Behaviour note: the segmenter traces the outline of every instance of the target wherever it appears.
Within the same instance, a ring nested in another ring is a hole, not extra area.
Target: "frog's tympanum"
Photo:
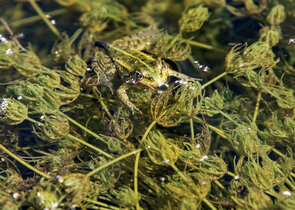
[[[127,92],[128,88],[142,86],[142,87],[155,89],[160,87],[165,84],[170,76],[173,76],[185,80],[190,81],[195,79],[171,69],[169,65],[163,59],[147,53],[147,46],[151,46],[153,42],[160,38],[163,33],[151,33],[151,29],[149,29],[131,36],[117,40],[111,43],[99,42],[95,43],[98,48],[93,58],[91,66],[97,75],[99,85],[107,85],[113,93],[113,86],[112,82],[115,77],[118,77],[122,84],[116,91],[120,100],[130,108],[133,113],[135,110],[140,111],[129,99]]]

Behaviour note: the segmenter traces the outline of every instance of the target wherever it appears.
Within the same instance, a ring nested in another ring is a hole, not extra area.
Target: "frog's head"
[[[163,62],[159,61],[158,60],[156,65],[148,66],[141,66],[141,68],[137,68],[134,73],[133,78],[137,84],[141,84],[141,85],[149,87],[154,89],[160,87],[167,82],[168,73],[167,68],[167,67]]]

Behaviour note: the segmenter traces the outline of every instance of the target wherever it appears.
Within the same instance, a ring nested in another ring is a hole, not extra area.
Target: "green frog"
[[[167,85],[168,77],[172,76],[187,81],[197,80],[174,70],[166,63],[164,59],[152,55],[142,51],[145,49],[145,46],[150,44],[153,40],[158,38],[158,36],[153,34],[152,36],[143,35],[147,32],[144,32],[109,43],[101,42],[97,42],[98,51],[96,51],[91,64],[92,68],[97,75],[99,85],[107,85],[113,93],[113,87],[112,82],[116,76],[123,83],[116,91],[117,94],[120,100],[131,109],[133,114],[135,110],[141,112],[129,99],[127,92],[128,89],[135,86],[156,89],[164,85]]]

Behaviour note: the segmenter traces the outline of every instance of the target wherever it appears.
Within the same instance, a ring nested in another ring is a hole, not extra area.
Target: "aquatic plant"
[[[13,2],[7,1],[0,6],[4,9],[0,19],[0,93],[0,209],[9,209],[211,209],[294,209],[295,175],[294,171],[295,109],[294,85],[295,70],[294,1],[250,0],[231,1],[217,0],[152,0],[138,1],[116,0],[70,0],[42,1],[29,0]]]

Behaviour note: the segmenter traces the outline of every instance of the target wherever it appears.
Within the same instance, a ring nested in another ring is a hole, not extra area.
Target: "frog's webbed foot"
[[[126,91],[129,87],[129,85],[125,83],[126,84],[121,85],[117,90],[117,94],[120,100],[131,109],[132,114],[134,114],[134,112],[135,110],[141,113],[142,115],[142,112],[130,101]]]
[[[104,85],[108,87],[109,87],[109,90],[110,88],[112,94],[114,93],[113,88],[113,86],[111,82],[108,78],[106,74],[103,72],[97,72],[96,75],[97,73],[98,82],[99,84]]]

